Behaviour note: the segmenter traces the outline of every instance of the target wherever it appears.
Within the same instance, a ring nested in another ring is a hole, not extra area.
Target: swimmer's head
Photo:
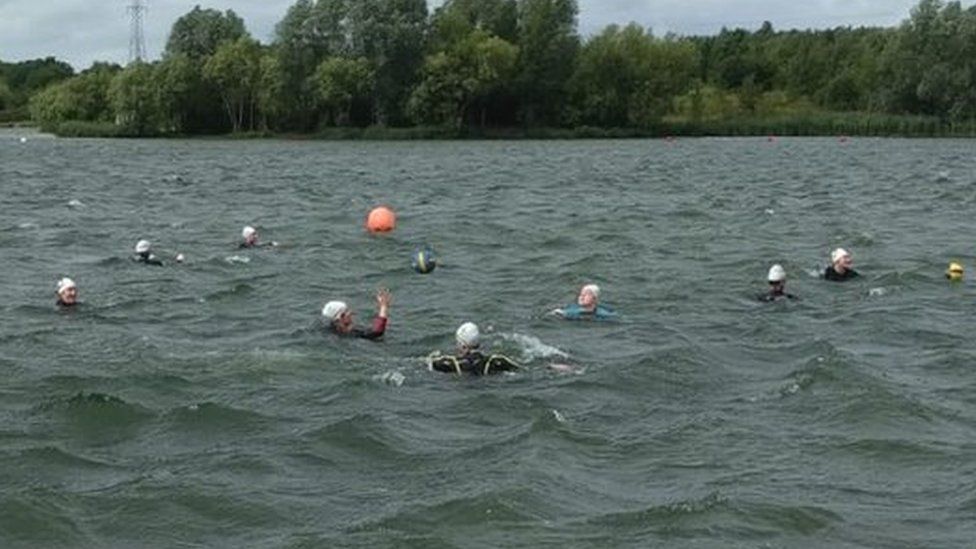
[[[964,275],[964,268],[960,263],[956,262],[951,262],[946,272],[946,276],[949,280],[956,281],[962,280]]]
[[[255,244],[258,239],[258,232],[254,227],[250,226],[245,226],[242,231],[242,237],[246,244],[251,245]]]
[[[587,284],[582,287],[578,296],[577,303],[582,307],[587,308],[591,308],[596,306],[599,300],[600,294],[600,287],[595,284]]]
[[[331,301],[326,303],[322,310],[322,316],[337,330],[341,332],[347,332],[352,328],[353,320],[353,316],[346,303],[339,301]]]
[[[480,344],[480,331],[477,325],[470,322],[466,322],[459,327],[456,332],[456,342],[459,348],[464,349],[472,349],[477,348]]]
[[[140,240],[135,247],[135,252],[138,254],[145,254],[151,252],[151,243],[147,240]]]
[[[768,273],[767,279],[770,284],[781,283],[786,282],[786,273],[784,268],[781,265],[777,264],[771,267]]]
[[[61,302],[68,305],[72,305],[76,302],[78,293],[76,283],[71,279],[66,277],[61,279],[60,279],[57,285],[57,294]]]
[[[842,248],[836,248],[831,255],[831,261],[836,270],[839,266],[843,271],[851,268],[853,261],[852,254],[848,251]]]

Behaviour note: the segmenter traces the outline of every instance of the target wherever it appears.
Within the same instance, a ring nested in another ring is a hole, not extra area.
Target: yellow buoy
[[[964,268],[960,263],[956,262],[951,262],[946,272],[946,278],[953,281],[958,281],[963,279],[964,273]]]

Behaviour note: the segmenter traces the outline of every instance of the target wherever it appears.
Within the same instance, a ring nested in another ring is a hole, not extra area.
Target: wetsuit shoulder
[[[491,355],[485,362],[483,370],[483,375],[487,375],[499,373],[507,371],[512,371],[520,369],[514,361],[503,355]]]
[[[462,373],[460,365],[455,357],[451,356],[442,356],[438,354],[435,354],[428,358],[428,366],[430,370],[445,373],[454,373],[459,375]]]
[[[595,318],[601,320],[605,320],[610,319],[616,317],[616,312],[611,308],[599,305],[594,313]]]
[[[843,274],[837,273],[833,266],[828,266],[824,273],[824,280],[841,282],[860,277],[860,274],[852,269],[847,271]]]
[[[577,304],[571,304],[559,309],[560,315],[563,319],[573,320],[577,320],[581,319],[584,313],[583,309]]]

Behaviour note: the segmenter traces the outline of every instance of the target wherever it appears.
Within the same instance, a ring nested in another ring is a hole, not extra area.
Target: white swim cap
[[[181,263],[185,261],[185,256],[183,255],[185,254],[179,253],[175,256],[175,260],[180,263]]]
[[[326,318],[330,321],[336,321],[344,313],[348,310],[347,304],[341,301],[330,301],[322,308],[322,316]]]
[[[135,249],[136,253],[142,254],[150,251],[151,247],[151,243],[147,240],[140,240],[136,245]]]
[[[249,238],[257,232],[255,228],[251,226],[245,226],[242,231],[242,237],[246,239]]]
[[[768,275],[768,282],[782,282],[786,280],[786,273],[784,268],[781,265],[777,264],[770,268]]]
[[[461,325],[456,332],[456,340],[459,345],[470,347],[477,347],[480,343],[480,332],[478,326],[470,321]]]
[[[64,291],[70,288],[76,288],[76,283],[71,279],[66,277],[59,280],[57,286],[57,293],[59,294]]]
[[[846,256],[851,256],[850,252],[842,248],[837,248],[832,252],[831,257],[832,262],[835,263],[841,259]]]
[[[595,284],[588,284],[583,286],[580,293],[588,292],[592,294],[595,298],[599,299],[600,295],[600,291],[601,291],[599,286]]]

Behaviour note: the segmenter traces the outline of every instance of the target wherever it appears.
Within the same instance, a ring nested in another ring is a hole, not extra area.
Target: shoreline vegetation
[[[768,21],[757,30],[725,29],[713,36],[658,36],[638,25],[612,25],[589,37],[579,35],[577,0],[448,0],[430,13],[426,0],[296,0],[281,19],[270,44],[256,42],[235,12],[196,7],[175,21],[161,59],[122,66],[99,62],[80,72],[52,57],[17,63],[0,63],[0,127],[33,126],[62,137],[221,137],[345,140],[652,138],[715,136],[815,136],[976,137],[976,8],[939,0],[921,0],[899,27],[776,31]]]
[[[646,139],[721,137],[838,137],[976,138],[976,123],[943,124],[938,118],[909,116],[883,116],[858,113],[832,113],[834,114],[763,119],[726,120],[706,122],[663,122],[652,127],[636,128],[603,128],[586,126],[573,128],[542,127],[532,128],[455,128],[431,126],[406,127],[400,128],[375,126],[326,128],[310,133],[283,133],[268,131],[253,131],[219,134],[140,134],[113,123],[69,121],[54,128],[40,128],[46,132],[64,138],[190,138],[271,139],[340,141],[493,140]],[[7,128],[38,127],[32,121],[0,125]]]

